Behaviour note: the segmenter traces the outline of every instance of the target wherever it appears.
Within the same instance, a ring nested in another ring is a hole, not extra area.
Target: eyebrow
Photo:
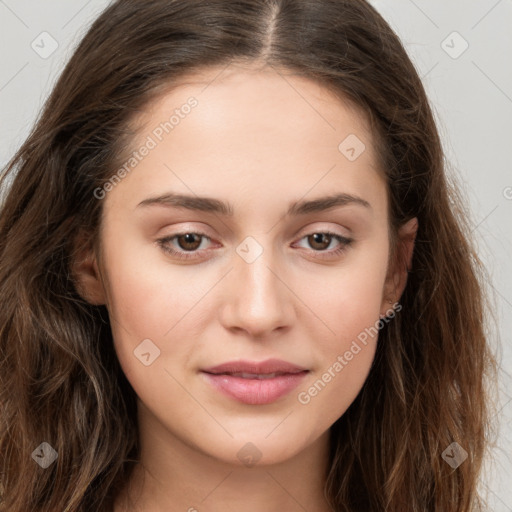
[[[163,195],[146,199],[140,202],[136,207],[162,206],[214,213],[230,217],[234,216],[234,210],[231,204],[214,198],[171,193],[167,193]],[[295,216],[324,211],[336,207],[351,205],[356,205],[371,209],[372,208],[369,202],[360,197],[345,193],[340,193],[311,200],[301,200],[292,202],[289,206],[286,216]]]

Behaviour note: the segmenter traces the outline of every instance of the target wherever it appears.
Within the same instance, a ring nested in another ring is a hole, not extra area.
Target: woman
[[[65,68],[35,128],[2,175],[2,186],[13,176],[0,216],[1,388],[2,423],[0,441],[3,494],[0,511],[127,511],[194,510],[477,511],[484,505],[476,489],[490,429],[486,382],[496,367],[485,337],[486,307],[482,273],[456,193],[446,184],[441,143],[422,84],[396,35],[374,9],[364,1],[333,0],[153,1],[115,1],[94,23]]]

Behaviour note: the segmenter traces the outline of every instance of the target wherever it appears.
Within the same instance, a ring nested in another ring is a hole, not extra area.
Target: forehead
[[[154,194],[166,188],[179,192],[221,197],[233,189],[247,198],[270,197],[269,188],[278,195],[285,192],[294,200],[311,192],[315,195],[324,194],[334,189],[360,196],[363,190],[374,202],[382,192],[384,183],[378,169],[373,140],[365,114],[350,102],[344,101],[316,82],[296,75],[288,71],[271,68],[255,69],[231,65],[227,67],[213,67],[182,77],[178,83],[161,91],[131,123],[136,134],[129,148],[130,153],[146,145],[149,139],[153,141],[151,151],[139,162],[122,185],[128,195]]]
[[[285,127],[291,127],[296,135],[310,136],[312,131],[318,131],[320,136],[339,132],[340,122],[351,128],[370,143],[371,134],[366,113],[350,99],[339,92],[335,95],[325,85],[311,79],[299,76],[290,70],[267,66],[260,68],[250,65],[231,64],[227,67],[213,66],[188,73],[170,85],[163,84],[159,87],[159,91],[145,107],[142,112],[131,120],[132,127],[142,135],[170,118],[174,111],[181,109],[192,96],[201,106],[194,109],[196,128],[206,121],[209,126],[226,127],[226,121],[237,122],[243,125],[246,130],[261,128],[262,133]]]

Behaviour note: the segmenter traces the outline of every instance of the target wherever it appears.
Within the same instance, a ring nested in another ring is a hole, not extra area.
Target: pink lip
[[[203,369],[202,371],[213,374],[228,373],[242,373],[240,372],[258,374],[281,373],[298,373],[307,369],[282,360],[276,359],[269,359],[261,362],[240,360],[227,362],[216,366]]]
[[[308,372],[305,368],[278,359],[270,359],[262,362],[240,361],[233,361],[202,370],[203,374],[209,383],[221,392],[243,403],[254,405],[270,404],[290,392],[297,387]],[[277,373],[278,375],[265,379],[247,378],[231,375],[235,373],[244,373],[262,375]]]

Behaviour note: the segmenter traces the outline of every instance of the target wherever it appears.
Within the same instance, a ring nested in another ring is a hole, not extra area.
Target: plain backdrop
[[[422,78],[434,109],[452,175],[458,180],[470,208],[473,231],[481,258],[485,261],[491,275],[489,285],[496,295],[496,315],[499,321],[494,337],[501,363],[499,412],[494,419],[500,426],[499,447],[482,483],[488,490],[492,509],[497,512],[512,512],[512,272],[511,268],[512,240],[512,176],[509,154],[512,144],[512,0],[373,0],[373,4],[388,21],[401,38]],[[95,18],[110,3],[105,0],[46,0],[40,3],[33,0],[0,0],[0,167],[4,167],[28,134],[43,103],[75,46]]]

